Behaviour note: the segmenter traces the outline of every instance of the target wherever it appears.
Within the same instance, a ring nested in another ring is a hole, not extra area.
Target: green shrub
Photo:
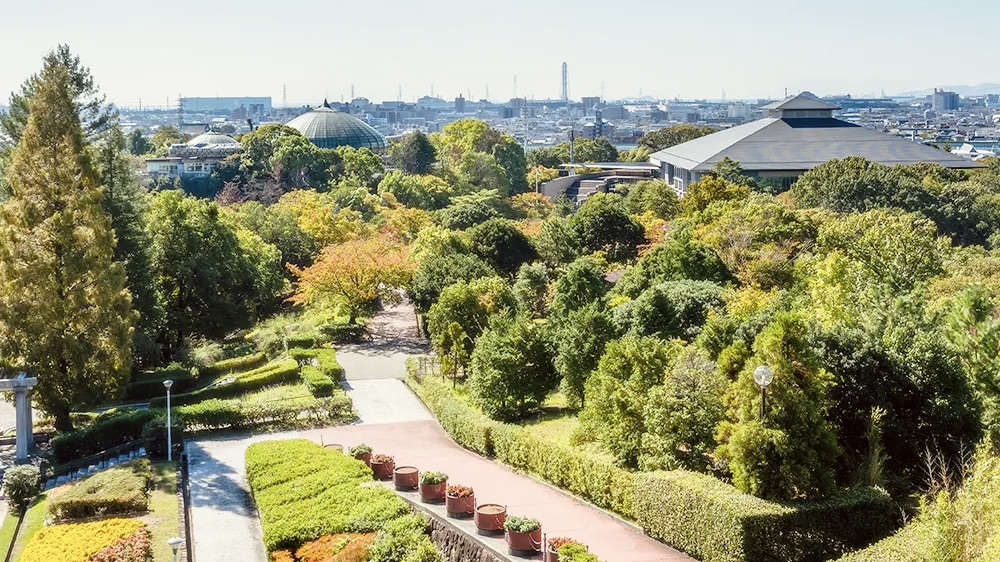
[[[295,336],[290,336],[285,339],[285,342],[289,348],[313,348],[317,343],[316,338],[308,335],[297,335]]]
[[[369,562],[443,562],[443,558],[430,541],[427,532],[427,521],[422,515],[410,514],[387,523],[379,532],[373,545],[369,552]]]
[[[521,533],[528,533],[540,529],[541,525],[539,521],[536,519],[518,516],[507,516],[504,523],[505,530]]]
[[[329,376],[325,375],[317,368],[310,365],[305,365],[300,368],[300,377],[314,397],[331,396],[337,386]]]
[[[163,413],[150,409],[142,410],[110,411],[100,416],[91,426],[72,432],[58,435],[51,440],[50,448],[56,463],[62,464],[107,450],[117,446],[137,440],[141,437],[143,427],[150,421]]]
[[[58,520],[72,520],[117,514],[145,512],[148,508],[147,483],[151,475],[149,461],[144,459],[96,473],[73,485],[65,492],[49,500],[49,512]]]
[[[365,325],[361,324],[336,324],[333,323],[320,326],[321,333],[329,338],[332,342],[339,343],[351,343],[359,341],[364,337],[366,330]]]
[[[635,489],[635,519],[646,533],[705,561],[737,562],[763,560],[806,561],[825,560],[870,543],[890,533],[898,524],[898,510],[885,492],[875,489],[856,489],[823,501],[787,503],[775,503],[745,494],[711,476],[683,471],[637,474]]]
[[[895,534],[861,550],[846,555],[838,560],[844,562],[936,562],[931,554],[942,540],[935,527],[916,521],[902,528]]]
[[[253,444],[246,450],[246,475],[260,514],[264,542],[269,551],[285,548],[293,548],[324,535],[345,532],[368,532],[381,529],[389,522],[409,512],[406,503],[388,488],[366,485],[372,478],[372,471],[360,461],[307,440],[297,439]]]
[[[428,471],[420,473],[420,482],[426,485],[437,485],[446,482],[448,478],[447,474],[442,472]]]
[[[163,382],[168,379],[173,381],[171,391],[175,393],[187,392],[195,386],[197,379],[197,369],[183,367],[175,363],[165,368],[158,369],[152,373],[142,376],[137,380],[129,384],[126,390],[126,398],[130,400],[147,400],[163,396],[166,392]]]
[[[344,373],[343,369],[337,361],[335,350],[326,348],[307,349],[299,348],[293,348],[289,350],[289,355],[301,365],[309,363],[319,368],[322,373],[335,381],[341,380]]]
[[[166,416],[161,416],[151,420],[144,425],[141,436],[148,455],[152,458],[166,458],[168,446]],[[175,454],[183,448],[183,421],[179,415],[173,415],[171,419],[171,439]]]
[[[18,513],[23,512],[40,490],[40,472],[37,466],[28,465],[10,467],[4,472],[3,483],[3,490],[8,503],[16,509]]]
[[[235,381],[223,384],[217,384],[188,393],[171,395],[171,406],[178,406],[192,404],[208,399],[219,398],[227,398],[259,390],[268,386],[292,382],[298,379],[299,373],[298,363],[290,359],[281,362],[262,366],[252,370],[235,375]],[[150,401],[150,408],[166,408],[166,400],[165,396]]]
[[[234,371],[242,371],[258,367],[266,363],[267,357],[263,352],[259,352],[239,357],[223,360],[201,369],[200,374],[204,377],[213,377],[228,374]]]
[[[265,425],[274,428],[310,427],[329,424],[342,423],[354,417],[351,400],[346,394],[340,393],[334,396],[323,398],[311,398],[304,400],[273,401],[238,399],[223,400],[219,399],[210,399],[194,404],[180,407],[175,410],[183,418],[186,430],[204,430],[247,429]]]
[[[600,562],[599,558],[588,552],[586,548],[583,544],[575,542],[571,542],[560,547],[557,552],[559,562]]]

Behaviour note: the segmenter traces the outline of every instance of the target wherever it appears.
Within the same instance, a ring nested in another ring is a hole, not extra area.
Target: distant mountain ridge
[[[962,96],[978,96],[988,94],[996,94],[1000,93],[1000,84],[996,83],[984,83],[973,86],[965,85],[947,85],[938,87],[939,90],[950,91],[956,92]],[[911,91],[900,93],[899,96],[906,96],[919,97],[929,95],[933,93],[934,87],[928,89]]]

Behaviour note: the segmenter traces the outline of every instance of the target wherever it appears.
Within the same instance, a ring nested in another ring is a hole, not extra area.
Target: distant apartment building
[[[459,114],[464,114],[466,109],[466,102],[465,98],[460,94],[456,99],[455,97],[454,106],[455,112]]]
[[[945,112],[958,110],[960,106],[960,95],[954,92],[942,91],[935,88],[931,98],[931,103],[932,109],[936,112]]]
[[[586,96],[581,98],[581,100],[585,116],[593,114],[594,108],[601,103],[601,98],[596,96]]]

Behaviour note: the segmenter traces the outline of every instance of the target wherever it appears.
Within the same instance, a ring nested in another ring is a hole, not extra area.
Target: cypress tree
[[[11,366],[28,367],[39,379],[34,398],[41,409],[54,417],[57,430],[72,430],[71,409],[95,404],[118,395],[127,380],[131,364],[132,311],[122,266],[114,261],[115,239],[109,218],[102,207],[102,192],[85,147],[83,132],[68,68],[47,58],[29,103],[30,113],[7,172],[12,196],[0,208],[0,360]]]

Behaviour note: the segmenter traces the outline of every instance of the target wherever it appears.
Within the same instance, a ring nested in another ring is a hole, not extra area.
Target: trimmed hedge
[[[191,390],[197,382],[197,369],[174,366],[166,368],[159,369],[148,375],[142,376],[137,380],[129,384],[126,390],[126,398],[130,400],[147,400],[160,397],[165,394],[165,388],[162,383],[168,379],[174,381],[171,389],[172,393],[182,393]]]
[[[894,535],[884,539],[864,549],[846,555],[837,560],[843,562],[933,562],[929,554],[935,550],[944,541],[934,530],[932,526],[920,521],[914,521],[901,529]]]
[[[145,424],[163,413],[150,409],[144,410],[112,411],[101,415],[93,425],[73,432],[58,435],[51,440],[50,447],[56,463],[61,464],[102,452],[117,446],[139,439]]]
[[[829,559],[850,550],[864,546],[891,533],[898,525],[899,512],[885,491],[869,488],[854,489],[825,501],[776,503],[745,494],[717,479],[707,475],[678,470],[677,471],[637,474],[635,488],[636,520],[648,534],[705,561],[734,562],[766,560],[808,561]]]
[[[242,371],[256,368],[267,362],[267,356],[264,352],[260,352],[220,361],[213,364],[200,370],[201,377],[214,377],[220,375],[228,374],[234,371]]]
[[[340,365],[336,358],[336,352],[334,349],[322,348],[309,349],[299,348],[293,348],[288,351],[290,356],[301,364],[313,364],[319,368],[322,373],[335,381],[340,380],[344,375],[344,370]]]
[[[314,398],[306,400],[276,401],[254,401],[239,399],[226,400],[212,399],[177,408],[177,412],[183,418],[186,430],[248,429],[266,424],[273,428],[286,428],[310,426],[344,422],[355,417],[350,398],[344,393],[325,398]]]
[[[121,540],[146,530],[145,524],[139,520],[118,518],[86,523],[57,525],[44,527],[31,538],[21,555],[20,562],[88,562],[96,555]]]
[[[64,493],[51,499],[48,504],[49,512],[58,520],[74,520],[116,514],[143,512],[148,511],[147,483],[151,475],[149,461],[142,459],[131,463],[96,473],[73,485]]]
[[[268,386],[297,381],[299,368],[296,361],[290,359],[278,363],[265,365],[237,375],[233,382],[226,384],[218,384],[184,394],[171,395],[171,404],[178,406],[192,404],[210,399],[216,399],[227,398],[259,390]],[[150,408],[166,408],[166,400],[165,396],[150,401]]]
[[[316,397],[324,397],[332,395],[336,387],[336,385],[330,377],[322,373],[318,368],[311,365],[305,365],[300,368],[300,375],[302,380],[306,385],[312,395]]]
[[[486,456],[492,456],[494,452],[491,437],[492,428],[500,424],[456,398],[442,382],[428,378],[419,380],[411,374],[405,381],[435,416],[448,434],[458,443],[468,449]]]
[[[304,439],[258,442],[246,450],[246,475],[260,514],[264,543],[268,550],[292,549],[324,535],[347,532],[369,532],[381,529],[389,522],[402,517],[409,511],[407,503],[386,487],[366,485],[372,480],[372,472],[363,462]]]

